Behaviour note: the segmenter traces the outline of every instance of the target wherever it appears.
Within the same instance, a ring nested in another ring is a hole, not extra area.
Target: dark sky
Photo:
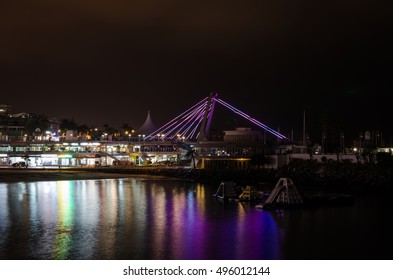
[[[157,126],[164,124],[213,92],[218,93],[220,98],[270,126],[286,134],[292,129],[300,133],[303,113],[306,109],[308,127],[317,131],[324,116],[346,133],[358,134],[360,130],[382,129],[386,135],[391,135],[391,104],[387,99],[393,88],[392,81],[393,26],[392,11],[385,3],[376,0],[354,1],[291,1],[287,0],[201,1],[168,0],[164,1],[98,0],[38,0],[34,1],[0,1],[0,103],[12,105],[14,112],[35,112],[60,118],[72,118],[79,124],[120,126],[125,123],[137,128],[144,122],[148,109]],[[224,117],[228,123],[236,123],[238,117],[231,115]]]

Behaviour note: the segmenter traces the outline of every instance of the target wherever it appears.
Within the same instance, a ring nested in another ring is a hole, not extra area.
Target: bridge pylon
[[[212,97],[213,93],[211,93],[207,101],[206,106],[199,133],[197,139],[198,142],[203,141],[207,141],[208,139],[211,121],[213,115],[215,102],[218,95],[217,93],[213,99]]]

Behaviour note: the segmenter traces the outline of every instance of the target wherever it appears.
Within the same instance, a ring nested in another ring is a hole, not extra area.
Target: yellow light
[[[68,154],[59,154],[58,157],[61,158],[72,158],[72,155]]]

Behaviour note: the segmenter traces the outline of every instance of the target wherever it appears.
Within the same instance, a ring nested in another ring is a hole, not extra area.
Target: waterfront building
[[[207,113],[201,114],[203,110],[191,111],[197,118],[195,122],[189,123],[189,119],[173,121],[168,125],[164,126],[166,130],[156,130],[149,111],[145,121],[141,127],[135,130],[128,127],[116,134],[102,133],[96,128],[90,130],[83,133],[72,130],[66,130],[60,131],[60,123],[54,118],[49,118],[35,114],[20,113],[12,115],[9,107],[2,105],[0,128],[0,166],[6,167],[16,165],[34,168],[59,167],[80,167],[113,166],[117,167],[144,166],[184,167],[210,169],[222,168],[230,169],[269,168],[278,168],[295,159],[323,161],[328,160],[349,160],[354,162],[362,160],[360,156],[367,147],[368,138],[375,139],[375,144],[381,143],[381,133],[375,133],[368,136],[349,152],[330,154],[321,154],[322,148],[298,145],[277,132],[273,132],[268,139],[265,130],[254,130],[248,127],[239,127],[233,130],[226,130],[219,134],[209,133],[209,126],[210,120]],[[189,140],[187,135],[187,131],[192,131],[192,135],[197,135],[194,140]],[[202,123],[198,137],[197,132],[199,127],[193,125]],[[45,126],[40,127],[40,120],[44,120]],[[183,127],[188,129],[184,131],[174,130]],[[215,106],[205,106],[210,109]]]

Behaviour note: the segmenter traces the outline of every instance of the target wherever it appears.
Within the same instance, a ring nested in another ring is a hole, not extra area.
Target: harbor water
[[[329,260],[354,259],[374,260],[379,259],[393,259],[391,217],[393,207],[389,197],[377,196],[356,198],[352,206],[327,206],[302,209],[272,210],[257,209],[253,203],[243,202],[224,202],[213,197],[218,186],[180,180],[152,178],[133,178],[7,183],[0,183],[0,259],[83,260],[122,260],[127,259],[150,260],[206,260],[298,259],[302,260],[315,259]]]

